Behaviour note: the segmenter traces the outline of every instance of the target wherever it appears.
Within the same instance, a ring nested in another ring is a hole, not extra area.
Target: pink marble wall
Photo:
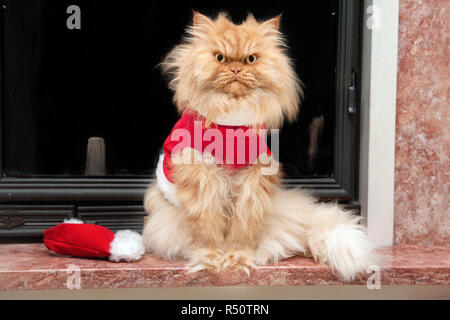
[[[450,149],[450,116],[449,95],[450,73],[449,64],[450,26],[450,0],[400,0],[399,43],[397,114],[395,197],[395,235],[394,240],[396,244],[440,245],[450,246],[450,214],[449,210],[450,194],[450,163],[449,159]]]

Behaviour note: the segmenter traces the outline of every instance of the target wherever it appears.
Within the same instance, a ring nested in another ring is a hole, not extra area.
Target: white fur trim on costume
[[[85,223],[81,220],[75,218],[71,218],[69,219],[65,219],[63,223],[70,224],[83,224]]]
[[[177,199],[176,192],[176,186],[168,180],[166,176],[165,175],[163,168],[164,157],[165,157],[164,153],[162,153],[159,158],[159,159],[156,171],[156,175],[158,186],[160,190],[167,200],[177,207],[181,207]]]
[[[113,240],[110,245],[110,253],[109,260],[116,262],[119,262],[123,260],[128,262],[135,261],[139,260],[143,255],[145,253],[145,249],[142,236],[138,233],[130,230],[121,230],[116,233]]]

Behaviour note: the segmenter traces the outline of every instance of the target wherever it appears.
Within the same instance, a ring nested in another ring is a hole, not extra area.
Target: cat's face
[[[209,85],[213,90],[231,95],[237,98],[247,96],[256,88],[272,85],[270,75],[275,64],[277,63],[276,58],[268,54],[274,47],[269,38],[264,36],[264,32],[260,25],[250,20],[241,25],[235,25],[225,18],[219,18],[216,22],[211,24],[211,28],[208,32],[209,36],[206,41],[201,44],[204,54],[199,54],[196,63],[197,67],[202,68],[204,73],[198,84],[207,89]],[[201,26],[201,18],[197,18],[197,25]]]
[[[174,76],[170,85],[175,91],[175,101],[180,111],[187,107],[197,110],[212,121],[233,111],[238,110],[242,113],[251,114],[251,119],[247,119],[245,124],[254,125],[265,123],[269,126],[279,125],[284,115],[292,119],[296,115],[299,101],[300,88],[299,81],[283,48],[284,44],[278,29],[280,17],[263,22],[258,22],[251,15],[240,25],[234,24],[222,13],[214,21],[198,13],[194,13],[194,24],[189,30],[189,37],[181,44],[174,48],[163,63],[163,69]]]

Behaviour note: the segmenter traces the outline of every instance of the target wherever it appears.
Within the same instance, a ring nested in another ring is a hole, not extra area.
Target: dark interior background
[[[105,138],[107,176],[151,176],[160,147],[178,117],[171,100],[172,93],[167,89],[167,83],[156,66],[167,52],[181,39],[185,26],[191,22],[193,8],[211,16],[222,10],[228,11],[235,22],[243,20],[249,11],[260,19],[269,18],[283,12],[282,30],[286,35],[297,70],[305,86],[305,97],[298,122],[284,127],[281,133],[280,157],[288,177],[333,177],[333,159],[335,120],[335,87],[337,20],[338,0],[320,1],[275,1],[271,0],[214,2],[210,1],[160,1],[52,0],[9,0],[4,17],[4,51],[2,64],[4,69],[3,125],[2,140],[3,175],[18,177],[41,176],[84,176],[87,141],[89,137],[98,136]],[[310,141],[309,127],[313,119],[323,117],[323,128],[318,140],[318,154],[309,160],[308,152]],[[73,3],[81,7],[81,30],[67,30],[67,7]]]

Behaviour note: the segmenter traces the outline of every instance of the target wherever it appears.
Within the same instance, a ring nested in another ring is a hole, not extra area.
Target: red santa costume
[[[156,171],[157,182],[161,191],[168,200],[174,205],[179,206],[176,194],[176,187],[174,183],[172,170],[173,166],[172,155],[177,154],[187,148],[191,148],[196,150],[203,154],[212,155],[216,164],[220,165],[228,169],[232,175],[238,169],[254,164],[261,154],[272,155],[269,148],[265,142],[265,129],[256,130],[248,126],[240,125],[234,126],[211,123],[207,128],[205,118],[197,112],[192,110],[188,109],[183,114],[179,121],[174,126],[170,134],[166,139],[163,146],[163,151],[160,156]]]

